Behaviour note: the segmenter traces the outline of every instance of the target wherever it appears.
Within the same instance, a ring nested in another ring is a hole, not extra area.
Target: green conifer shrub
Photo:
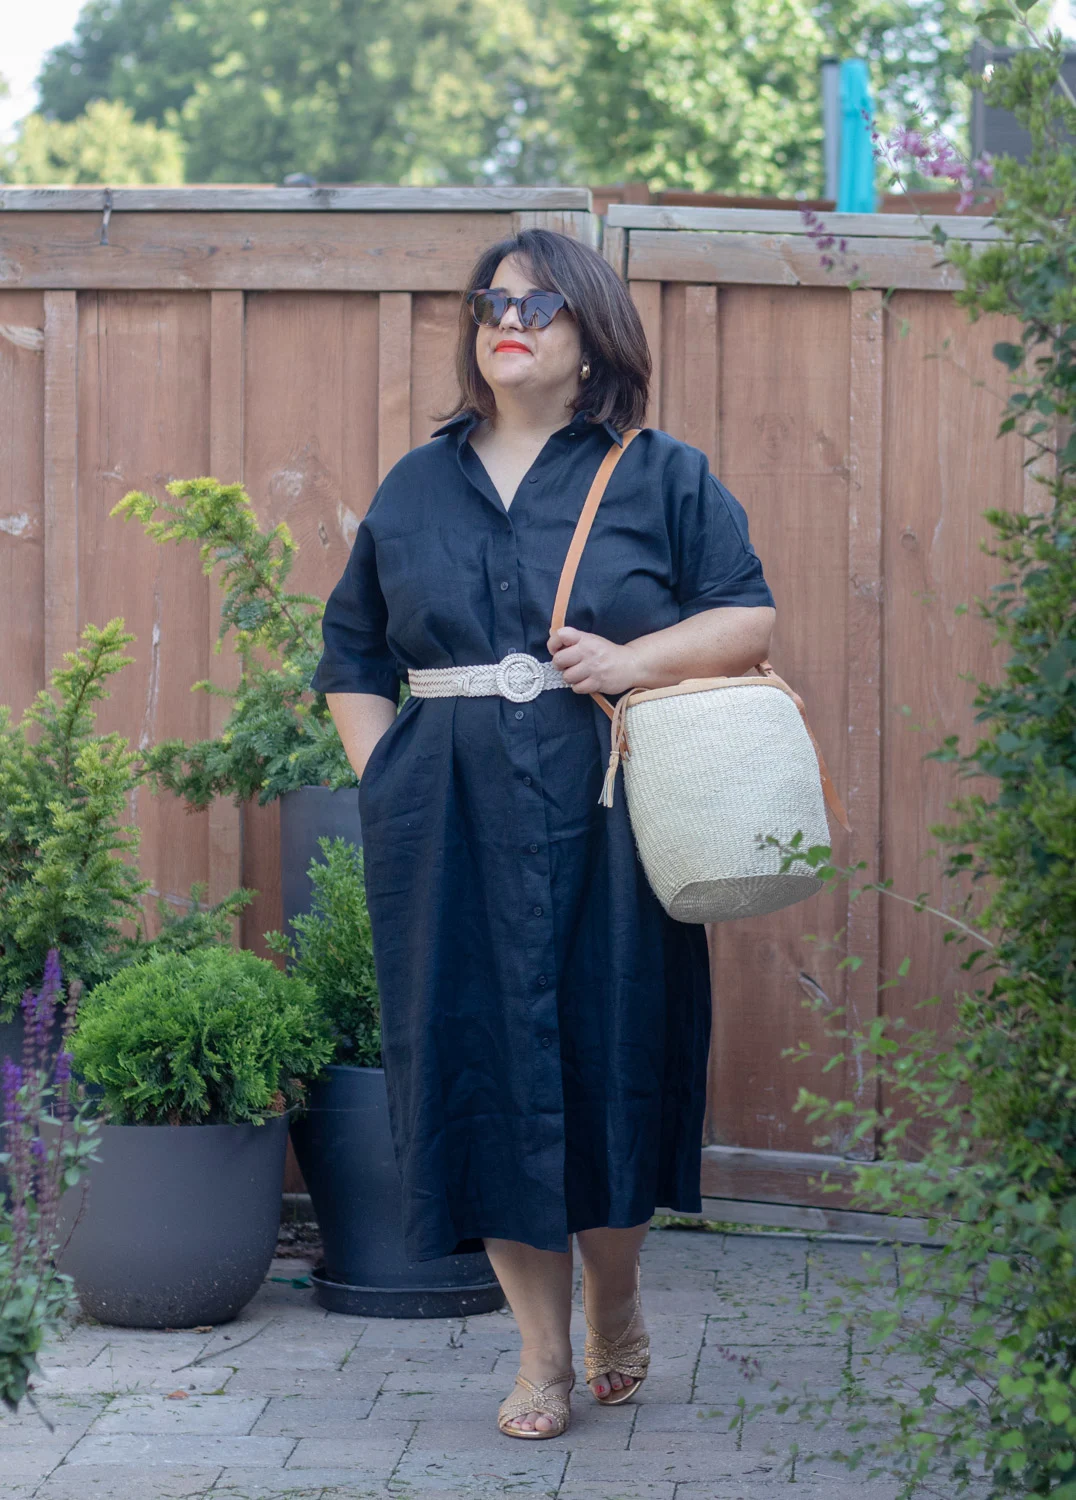
[[[342,838],[319,838],[323,860],[311,859],[308,872],[313,886],[310,912],[296,916],[290,923],[296,935],[293,943],[280,932],[266,933],[267,946],[289,959],[289,972],[310,984],[323,1015],[328,1019],[335,1041],[334,1062],[363,1067],[381,1067],[380,1010],[369,913],[366,899],[362,850]]]
[[[63,654],[66,665],[53,670],[49,688],[41,690],[16,724],[9,708],[0,704],[0,1020],[10,1020],[22,994],[43,973],[49,949],[56,948],[64,970],[89,990],[135,958],[158,949],[187,949],[230,937],[231,921],[254,896],[239,889],[208,909],[204,905],[205,886],[193,886],[188,911],[176,915],[161,897],[155,903],[161,928],[153,940],[147,935],[142,900],[151,883],[138,873],[139,829],[127,821],[131,795],[144,779],[143,758],[120,733],[96,734],[96,704],[108,697],[108,681],[134,660],[122,650],[134,638],[115,617],[102,628],[87,624],[77,650]],[[124,923],[137,925],[134,935],[124,929]]]
[[[75,1065],[89,1082],[103,1089],[103,1105],[112,1124],[179,1125],[261,1123],[302,1099],[306,1079],[317,1074],[332,1055],[332,1041],[310,986],[248,951],[217,945],[189,953],[158,953],[121,971],[83,999],[71,1045]]]

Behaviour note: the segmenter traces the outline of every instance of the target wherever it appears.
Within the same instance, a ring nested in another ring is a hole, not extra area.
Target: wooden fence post
[[[44,614],[45,673],[46,685],[53,670],[63,665],[63,653],[77,648],[79,628],[78,594],[77,365],[78,317],[77,292],[66,290],[45,292],[44,367]]]
[[[212,291],[211,295],[210,372],[210,469],[214,478],[227,485],[243,481],[244,347],[245,297],[242,291]],[[218,901],[242,883],[242,811],[228,798],[216,797],[209,806],[208,871],[210,903]],[[220,623],[220,595],[216,573],[210,575],[208,679],[216,686],[235,689],[240,679],[241,661],[230,640],[225,640],[218,655],[215,649]],[[230,712],[230,701],[210,694],[208,736],[217,737]],[[232,924],[232,944],[241,945],[241,924],[238,918]]]
[[[640,316],[652,359],[652,373],[649,401],[646,416],[646,426],[661,427],[661,385],[662,363],[661,322],[661,304],[662,284],[655,281],[630,281],[629,290]]]
[[[849,863],[866,862],[865,880],[877,880],[881,877],[882,619],[882,468],[883,441],[884,309],[881,291],[870,289],[850,292],[850,331],[847,670],[848,767]],[[847,971],[846,994],[849,1026],[866,1027],[879,1009],[880,897],[872,893],[848,901],[846,931],[847,953],[862,959],[859,969]],[[877,1089],[854,1077],[850,1081],[852,1097],[860,1107],[878,1103]],[[874,1141],[865,1141],[851,1154],[873,1159]]]
[[[412,316],[412,295],[407,292],[382,292],[379,299],[378,352],[378,483],[382,481],[393,465],[409,451],[411,446]]]

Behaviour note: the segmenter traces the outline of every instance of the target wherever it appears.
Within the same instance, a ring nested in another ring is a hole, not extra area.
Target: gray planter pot
[[[318,838],[325,835],[330,838],[343,837],[361,848],[362,840],[357,788],[344,788],[334,791],[322,786],[305,786],[280,796],[280,853],[281,895],[285,934],[292,936],[288,925],[293,916],[309,912],[312,890],[307,871],[312,858],[322,859]]]
[[[102,1126],[99,1152],[101,1159],[61,1201],[62,1235],[58,1268],[72,1276],[83,1310],[103,1323],[128,1327],[181,1328],[232,1320],[263,1283],[272,1259],[278,1236],[285,1150],[290,1117],[286,1114],[261,1125],[145,1126]]]
[[[499,1310],[507,1301],[484,1250],[420,1262],[409,1262],[404,1252],[402,1225],[402,1186],[391,1139],[384,1070],[335,1065],[309,1090],[305,1112],[292,1122],[292,1139],[322,1235],[325,1259],[312,1273],[317,1301],[329,1310],[368,1317],[454,1317]]]

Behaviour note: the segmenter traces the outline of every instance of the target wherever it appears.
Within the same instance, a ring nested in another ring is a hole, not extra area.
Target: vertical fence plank
[[[460,310],[459,298],[453,294],[416,294],[412,310],[411,431],[412,442],[417,445],[425,441],[440,423],[437,417],[454,405],[459,394],[455,373],[455,351],[458,334]]]
[[[685,441],[705,452],[712,469],[716,471],[718,464],[717,438],[718,374],[717,287],[713,285],[688,285],[685,289],[684,330],[684,386],[683,425]]]
[[[883,396],[884,349],[882,293],[874,289],[850,292],[848,592],[848,771],[847,804],[852,831],[849,842],[849,863],[865,862],[867,880],[877,880],[881,873],[882,562]],[[864,1027],[878,1012],[879,954],[879,895],[865,894],[847,904],[847,952],[863,961],[858,969],[847,974],[846,993],[850,1025]],[[863,1107],[877,1102],[866,1094],[866,1085],[857,1079],[851,1084],[855,1102]],[[873,1142],[863,1142],[850,1153],[873,1157]]]
[[[662,286],[660,282],[634,281],[629,284],[629,289],[640,316],[652,359],[653,366],[649,401],[646,416],[646,426],[660,426],[662,421],[662,381],[661,308]]]
[[[52,670],[63,665],[63,652],[77,647],[79,624],[78,598],[77,429],[77,293],[73,291],[45,292],[44,369],[44,630],[46,683]]]
[[[842,791],[847,787],[847,683],[846,650],[849,354],[848,292],[842,289],[721,285],[720,294],[721,479],[747,510],[751,532],[778,606],[772,659],[777,669],[802,695],[835,781]],[[846,1068],[827,1073],[825,1061],[833,1049],[820,1018],[803,1013],[804,987],[814,983],[841,1005],[848,971],[839,968],[844,942],[809,942],[812,932],[828,940],[846,926],[845,893],[839,888],[770,916],[720,924],[712,930],[713,1052],[709,1121],[710,1143],[757,1150],[812,1151],[816,1131],[794,1107],[801,1086],[839,1098],[851,1092]],[[781,1053],[806,1042],[811,1056],[792,1065]],[[835,857],[847,861],[846,835],[836,830]],[[834,1150],[844,1150],[843,1132]]]
[[[44,683],[44,650],[42,602],[44,591],[44,357],[44,295],[38,291],[0,290],[0,622],[5,649],[0,658],[0,702],[10,706],[16,719]]]
[[[687,285],[680,283],[662,285],[660,308],[659,345],[655,358],[660,368],[660,400],[655,403],[654,425],[680,440],[686,440],[686,421],[685,376],[686,372],[685,317]]]
[[[622,228],[606,224],[602,236],[602,256],[613,268],[622,279],[627,279],[627,231]]]
[[[378,478],[380,483],[396,461],[409,451],[411,442],[412,293],[407,292],[387,292],[380,295],[378,329]]]
[[[218,291],[211,293],[210,376],[210,467],[212,475],[224,484],[239,483],[243,481],[244,342],[244,293],[240,291]],[[242,883],[242,812],[230,799],[217,797],[209,807],[208,860],[209,901],[216,902]],[[209,632],[209,681],[219,688],[237,687],[242,663],[228,638],[216,649],[220,620],[221,597],[216,572],[212,577],[208,612]],[[229,700],[209,695],[209,737],[218,736],[230,710]],[[237,918],[232,925],[233,944],[239,946],[241,925]]]

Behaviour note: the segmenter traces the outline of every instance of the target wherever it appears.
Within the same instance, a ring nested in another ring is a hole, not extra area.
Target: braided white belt
[[[509,653],[499,663],[470,666],[408,670],[408,680],[412,694],[417,697],[488,696],[498,695],[517,703],[530,702],[543,691],[568,687],[561,673],[549,662],[544,662],[525,653]]]

